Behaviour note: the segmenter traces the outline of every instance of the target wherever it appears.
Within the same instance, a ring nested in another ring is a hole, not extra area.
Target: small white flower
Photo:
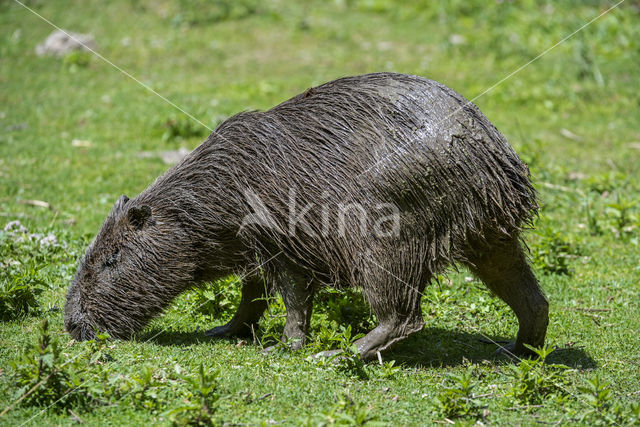
[[[53,233],[49,233],[47,236],[43,237],[39,240],[40,245],[44,247],[58,246],[58,241],[56,237]]]
[[[15,234],[23,234],[28,232],[27,228],[22,225],[19,220],[15,220],[6,224],[3,231]]]

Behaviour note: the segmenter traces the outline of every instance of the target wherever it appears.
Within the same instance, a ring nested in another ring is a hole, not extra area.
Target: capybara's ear
[[[116,202],[114,206],[114,211],[116,211],[116,212],[124,208],[124,206],[129,200],[129,198],[125,195],[121,195]]]
[[[140,207],[130,207],[127,213],[127,218],[131,225],[139,230],[143,228],[147,224],[150,222],[152,214],[151,207],[144,205]]]

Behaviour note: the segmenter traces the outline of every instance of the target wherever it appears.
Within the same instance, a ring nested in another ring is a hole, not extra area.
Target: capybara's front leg
[[[303,347],[306,341],[306,336],[310,321],[313,306],[314,286],[312,282],[307,282],[298,280],[280,284],[278,287],[282,296],[287,312],[286,322],[283,334],[283,341],[291,343],[291,350],[297,350]]]
[[[306,336],[309,325],[312,312],[315,287],[313,280],[307,280],[304,278],[281,272],[274,280],[275,287],[281,295],[286,308],[286,321],[283,334],[282,342],[288,344],[291,350],[299,350],[306,344]],[[278,346],[274,345],[263,350],[268,353],[274,350]]]
[[[261,277],[256,276],[243,279],[242,288],[242,295],[240,304],[233,318],[226,324],[222,326],[215,327],[205,332],[205,335],[214,337],[233,336],[250,336],[253,330],[262,316],[268,305],[266,297],[266,287]]]

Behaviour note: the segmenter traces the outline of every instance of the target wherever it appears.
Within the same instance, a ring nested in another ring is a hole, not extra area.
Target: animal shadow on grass
[[[475,363],[480,363],[485,360],[490,360],[507,363],[517,363],[517,359],[495,354],[498,345],[494,343],[505,344],[510,340],[506,337],[486,336],[481,334],[437,328],[427,328],[402,342],[390,352],[383,355],[383,360],[395,360],[399,364],[418,367],[435,366],[457,366],[469,361]],[[148,341],[163,346],[181,346],[186,347],[212,341],[223,340],[230,342],[236,342],[240,337],[212,338],[204,335],[204,331],[176,331],[153,329],[142,334],[137,337],[140,342]],[[580,347],[557,348],[547,359],[547,363],[563,364],[572,368],[581,369],[597,369],[597,363]],[[246,338],[250,343],[252,338]]]
[[[482,334],[436,328],[425,328],[420,332],[402,342],[383,358],[387,360],[395,360],[399,364],[418,367],[437,366],[457,366],[469,361],[473,363],[480,363],[486,359],[500,363],[518,363],[518,358],[502,355],[497,355],[498,344],[504,345],[514,338],[480,335]],[[572,348],[557,348],[547,359],[547,363],[563,364],[572,368],[581,369],[597,369],[597,363],[581,348],[574,347]]]
[[[192,331],[177,331],[153,328],[135,336],[138,342],[149,342],[163,346],[181,346],[186,347],[212,341],[213,339],[204,335],[204,330]],[[229,340],[236,339],[234,338],[222,338]]]
[[[200,329],[193,331],[180,331],[156,328],[152,328],[136,335],[136,340],[143,343],[148,342],[163,346],[187,347],[192,345],[196,345],[208,342],[222,341],[226,341],[234,344],[241,340],[252,343],[254,338],[245,336],[243,337],[232,336],[224,337],[209,337],[204,334],[207,329]],[[256,334],[260,339],[260,331],[258,330]]]

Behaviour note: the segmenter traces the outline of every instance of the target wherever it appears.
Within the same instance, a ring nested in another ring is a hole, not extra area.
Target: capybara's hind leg
[[[242,297],[238,308],[233,318],[226,324],[222,326],[215,327],[205,332],[205,335],[218,337],[227,336],[249,336],[253,333],[253,329],[260,319],[267,307],[268,303],[266,299],[266,288],[262,277],[258,276],[254,276],[243,279],[242,287]]]
[[[548,323],[548,302],[543,294],[523,252],[520,242],[516,237],[512,240],[492,247],[480,254],[476,253],[469,257],[471,262],[470,268],[493,292],[507,303],[515,313],[519,322],[519,329],[516,342],[507,347],[506,350],[517,354],[526,354],[531,352],[523,345],[527,344],[534,347],[543,346]]]
[[[413,334],[422,330],[424,322],[421,316],[412,316],[406,317],[399,317],[392,319],[387,319],[380,322],[376,328],[375,328],[362,338],[355,342],[363,360],[374,360],[377,356],[377,352],[381,353],[392,348],[396,344]]]
[[[422,330],[424,323],[420,306],[420,302],[426,279],[405,281],[398,278],[387,270],[383,270],[378,278],[382,283],[375,287],[365,288],[364,292],[367,299],[378,319],[379,323],[377,327],[355,342],[362,359],[366,361],[376,359],[378,352],[383,352],[390,349],[396,344],[411,335]],[[337,351],[327,351],[319,354],[319,356],[331,356],[340,352]],[[390,281],[385,281],[385,275]]]
[[[422,330],[424,326],[424,322],[421,316],[412,315],[407,317],[400,317],[390,318],[380,321],[377,327],[372,330],[363,337],[355,341],[362,360],[368,361],[377,359],[377,354],[390,349],[395,345],[409,336]],[[340,350],[331,350],[318,353],[315,357],[330,357],[340,353]]]
[[[415,288],[405,282],[397,283],[405,301],[389,306],[389,295],[371,295],[371,291],[365,292],[373,310],[378,318],[379,325],[355,343],[363,360],[372,360],[376,358],[378,352],[383,352],[390,349],[396,344],[411,335],[422,330],[424,326],[420,304],[420,300],[424,286],[424,282]],[[396,295],[390,299],[395,299],[399,296]]]

